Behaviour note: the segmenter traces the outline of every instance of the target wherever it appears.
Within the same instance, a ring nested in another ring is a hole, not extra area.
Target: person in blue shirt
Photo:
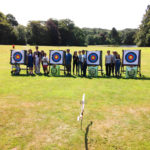
[[[32,52],[32,51],[33,50],[29,49],[28,54],[28,65],[27,65],[29,68],[29,74],[32,75],[33,75],[33,68],[34,58]]]
[[[66,65],[67,75],[71,75],[71,69],[72,55],[70,53],[70,49],[67,49],[66,58]]]

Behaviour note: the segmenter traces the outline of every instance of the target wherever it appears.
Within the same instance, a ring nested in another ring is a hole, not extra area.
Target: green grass
[[[142,73],[145,77],[145,79],[129,79],[103,78],[96,78],[90,79],[86,78],[56,77],[37,76],[33,77],[29,76],[11,76],[10,73],[11,67],[9,63],[11,46],[0,46],[0,150],[14,149],[15,150],[84,150],[86,142],[89,150],[150,150],[150,60],[150,48],[135,48],[142,50]],[[84,49],[89,50],[103,50],[103,58],[109,48],[111,50],[116,50],[121,54],[121,49],[135,49],[133,48],[109,47],[90,46],[92,47],[39,47],[41,51],[43,49],[46,51],[53,49],[65,49],[70,48],[71,51]],[[80,101],[84,92],[86,95],[86,101],[83,125],[83,130],[80,130],[80,123],[76,121],[80,111]],[[16,46],[16,49],[25,49],[21,46]],[[92,120],[93,124],[89,125]],[[34,51],[34,47],[31,47]]]

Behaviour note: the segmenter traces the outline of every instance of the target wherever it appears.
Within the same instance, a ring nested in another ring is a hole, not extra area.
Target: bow
[[[80,121],[81,119],[81,130],[82,128],[82,123],[84,111],[85,101],[85,95],[84,93],[82,98],[81,105],[81,110],[80,114],[77,118],[77,121]]]

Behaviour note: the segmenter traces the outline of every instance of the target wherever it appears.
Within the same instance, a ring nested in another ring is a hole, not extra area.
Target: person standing
[[[48,66],[48,56],[47,58],[46,53],[44,53],[44,56],[42,58],[42,64],[44,72],[44,75],[48,75],[48,73],[49,73],[47,68]]]
[[[74,75],[75,66],[76,68],[76,76],[78,72],[78,68],[79,58],[77,54],[77,51],[75,51],[73,57],[73,73]]]
[[[82,65],[81,76],[83,72],[83,74],[84,78],[86,76],[86,72],[87,66],[86,57],[85,50],[82,50],[82,60],[81,58]]]
[[[36,46],[36,51],[34,53],[34,59],[35,69],[35,73],[40,74],[40,64],[41,58],[41,54],[38,50],[38,46]]]
[[[119,54],[116,55],[115,64],[115,73],[116,77],[120,76],[120,69],[121,63],[121,59]]]
[[[32,52],[31,48],[30,50],[29,48],[28,55],[28,63],[27,67],[29,67],[29,74],[32,75],[33,75],[33,68],[34,58]]]
[[[78,58],[79,58],[78,67],[78,76],[79,74],[82,75],[82,56],[81,51],[77,52],[79,53]]]
[[[105,61],[106,71],[106,75],[109,76],[111,75],[111,69],[112,59],[112,55],[110,53],[110,49],[109,51],[108,49],[107,54],[105,57]]]
[[[40,55],[41,53],[41,62],[43,70],[44,70],[43,65],[43,61],[42,61],[45,53],[44,50],[41,50]]]
[[[66,58],[66,63],[67,75],[71,75],[71,69],[72,55],[70,53],[70,49],[67,49]]]
[[[115,51],[113,51],[112,59],[111,68],[112,75],[114,76],[115,65],[116,55],[117,57],[117,52]]]

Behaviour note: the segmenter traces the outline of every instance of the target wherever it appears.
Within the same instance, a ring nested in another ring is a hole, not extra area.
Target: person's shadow
[[[90,126],[92,126],[93,122],[91,121],[86,128],[85,137],[85,150],[88,150],[88,134]]]

